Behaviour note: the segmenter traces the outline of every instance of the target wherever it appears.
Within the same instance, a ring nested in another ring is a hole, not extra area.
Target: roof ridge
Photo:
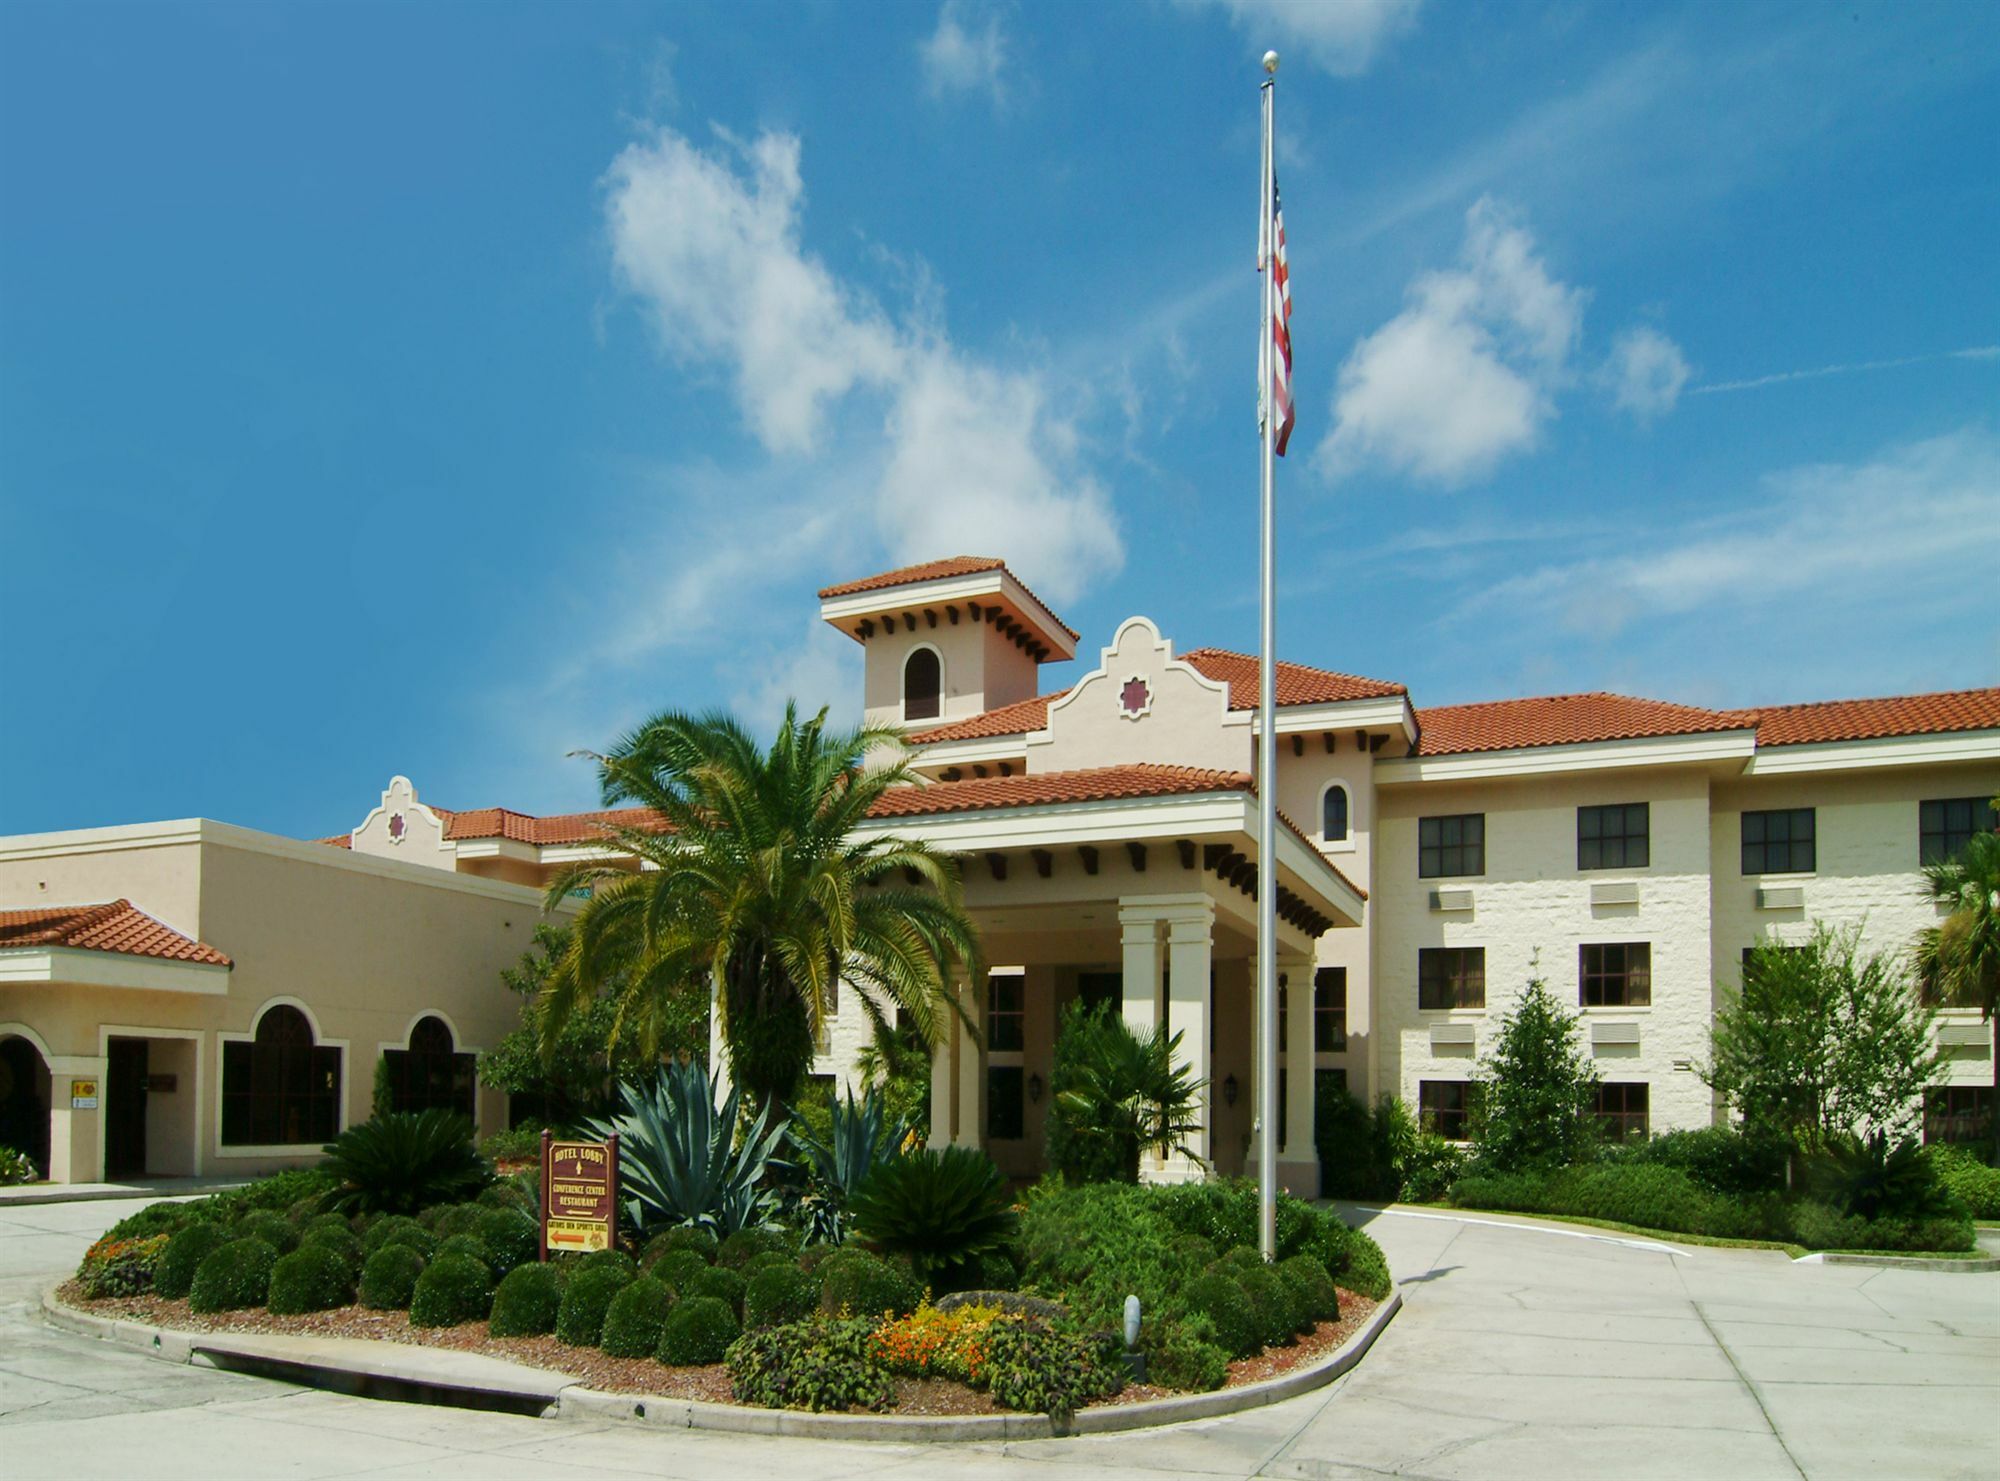
[[[2000,693],[2000,684],[1947,690],[1885,695],[1874,695],[1806,701],[1769,703],[1728,712],[1750,714],[1822,708],[1841,705],[1900,703],[1931,699],[1947,699]]]

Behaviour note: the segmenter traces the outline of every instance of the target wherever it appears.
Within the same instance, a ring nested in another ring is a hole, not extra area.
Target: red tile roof
[[[1756,724],[1759,747],[1858,740],[2000,728],[2000,687],[1914,695],[1775,706],[1731,712],[1744,724]]]
[[[999,707],[965,719],[913,734],[910,739],[915,744],[1020,735],[1046,728],[1049,705],[1069,691],[1065,689]]]
[[[313,840],[317,843],[334,847],[352,849],[352,839],[351,832]]]
[[[231,968],[231,958],[201,942],[186,937],[134,907],[129,900],[121,899],[110,902],[83,906],[0,911],[0,950],[41,947],[97,951]]]
[[[537,817],[499,807],[449,814],[445,835],[448,841],[500,838],[537,845],[557,845],[589,841],[602,837],[608,827],[632,827],[659,830],[665,827],[649,809],[629,808]]]
[[[999,558],[962,555],[912,565],[867,577],[822,588],[818,594],[822,600],[960,576],[1008,569]],[[1073,642],[1081,635],[1065,623],[1017,577],[1013,577],[1022,590]]]
[[[1737,712],[1714,711],[1666,702],[1604,693],[1590,693],[1498,701],[1417,710],[1416,717],[1420,732],[1417,755],[1433,756],[1748,729],[1753,722]]]
[[[882,818],[927,815],[984,809],[1143,798],[1220,791],[1249,791],[1252,784],[1248,773],[1146,763],[1081,770],[958,781],[896,788],[882,795],[871,811],[871,816]]]
[[[1282,661],[1276,664],[1275,687],[1278,706],[1312,705],[1359,699],[1401,696],[1408,692],[1403,685]],[[1215,648],[1201,648],[1178,655],[1207,678],[1228,685],[1230,710],[1253,710],[1258,703],[1259,661],[1256,656]]]

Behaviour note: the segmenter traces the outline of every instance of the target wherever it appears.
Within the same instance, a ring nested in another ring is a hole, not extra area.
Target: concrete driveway
[[[550,1475],[683,1477],[698,1481],[878,1475],[979,1481],[988,1475],[1125,1478],[1274,1476],[1316,1481],[1371,1477],[1992,1477],[2000,1467],[2000,1277],[1793,1264],[1775,1253],[1691,1249],[1513,1221],[1402,1211],[1359,1215],[1385,1247],[1408,1304],[1358,1371],[1327,1390],[1238,1417],[1122,1436],[955,1448],[835,1444],[559,1422],[356,1400],[156,1360],[46,1328],[35,1314],[41,1288],[70,1268],[90,1240],[134,1205],[99,1203],[0,1209],[0,1451],[7,1476],[196,1478],[398,1476],[544,1480]]]

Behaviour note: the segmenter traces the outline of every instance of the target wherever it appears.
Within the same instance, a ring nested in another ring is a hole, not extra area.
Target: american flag
[[[1288,265],[1281,202],[1274,172],[1272,179],[1272,249],[1271,258],[1275,296],[1274,320],[1270,328],[1275,341],[1271,394],[1278,417],[1273,449],[1278,456],[1284,455],[1289,435],[1296,421],[1291,382],[1292,357],[1289,323],[1291,308]]]

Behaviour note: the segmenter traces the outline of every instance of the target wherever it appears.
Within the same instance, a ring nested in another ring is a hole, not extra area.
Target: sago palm
[[[600,991],[608,991],[619,1015],[613,1035],[630,1025],[642,1044],[654,1043],[691,994],[714,998],[735,1079],[755,1106],[791,1099],[800,1085],[840,986],[877,1035],[886,1035],[898,1011],[926,1045],[936,1045],[959,1009],[948,982],[955,968],[977,974],[977,945],[954,860],[912,840],[863,829],[873,805],[889,788],[913,781],[899,731],[881,727],[830,731],[825,712],[802,722],[790,706],[768,751],[728,715],[660,714],[597,759],[604,804],[649,808],[658,824],[608,828],[608,841],[628,858],[571,869],[548,888],[551,908],[581,888],[589,891],[538,1006],[545,1044]]]
[[[2000,833],[1986,832],[1974,834],[1956,855],[1925,866],[1924,873],[1933,900],[1951,911],[1941,923],[1920,933],[1915,948],[1919,976],[1933,1001],[1951,1006],[1978,1007],[1995,1034],[1995,1104],[2000,1108]],[[1995,1158],[2000,1161],[2000,1109],[1992,1116]]]

